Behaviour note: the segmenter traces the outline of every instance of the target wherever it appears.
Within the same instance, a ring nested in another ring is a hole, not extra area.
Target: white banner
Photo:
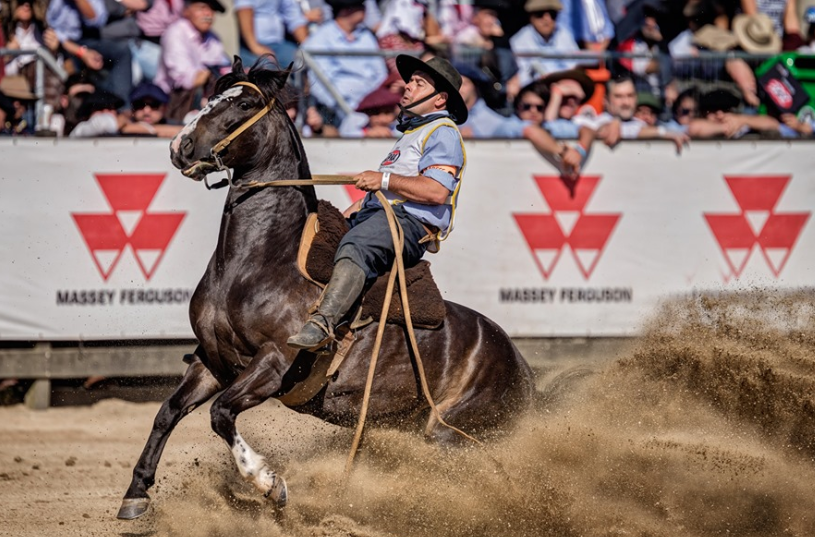
[[[815,266],[811,212],[815,204],[812,144],[779,142],[696,143],[680,157],[670,144],[627,143],[612,151],[598,144],[578,183],[567,186],[525,141],[467,141],[468,163],[456,218],[456,230],[437,255],[427,255],[444,297],[489,315],[513,336],[589,336],[634,334],[662,298],[697,291],[811,286]],[[169,164],[167,141],[136,139],[109,139],[93,141],[0,140],[0,253],[0,340],[75,340],[192,337],[187,312],[189,300],[216,243],[224,190],[210,191],[183,176]],[[350,173],[376,168],[392,144],[387,141],[306,140],[312,173]],[[353,188],[321,187],[317,193],[343,209],[358,194]]]

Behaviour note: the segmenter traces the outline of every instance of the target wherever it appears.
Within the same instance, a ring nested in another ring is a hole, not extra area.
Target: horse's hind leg
[[[265,458],[253,450],[238,432],[235,423],[239,414],[264,402],[279,389],[282,377],[287,365],[280,357],[280,351],[276,350],[258,353],[249,365],[238,377],[213,403],[211,409],[212,429],[227,442],[234,457],[240,473],[244,479],[252,484],[279,507],[286,506],[288,495],[285,480],[269,467]]]
[[[139,517],[147,510],[150,501],[147,491],[155,482],[155,472],[165,445],[172,431],[179,421],[200,404],[206,401],[220,389],[220,385],[196,355],[192,360],[181,382],[174,392],[162,405],[154,420],[153,427],[139,460],[134,469],[131,483],[125,495],[117,517],[121,519],[133,519]],[[201,352],[200,347],[196,352]]]

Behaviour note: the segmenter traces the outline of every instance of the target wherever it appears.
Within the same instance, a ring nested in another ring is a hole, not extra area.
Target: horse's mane
[[[267,100],[276,99],[278,104],[273,108],[280,112],[293,142],[293,156],[298,163],[297,174],[299,178],[310,178],[311,174],[301,139],[294,124],[285,112],[285,108],[294,100],[299,98],[297,90],[291,85],[286,83],[292,71],[292,64],[286,69],[280,69],[273,56],[265,55],[258,58],[248,72],[244,71],[240,57],[235,56],[233,64],[233,70],[219,78],[215,85],[214,94],[218,95],[239,82],[249,82],[255,84],[261,91]],[[307,212],[315,212],[317,208],[317,199],[313,188],[297,188],[302,191],[306,202]]]
[[[219,78],[213,91],[216,95],[221,93],[238,82],[251,82],[257,86],[268,100],[276,97],[279,103],[287,103],[295,96],[287,94],[293,91],[286,83],[292,71],[291,66],[286,69],[280,69],[273,57],[265,54],[257,59],[248,72],[244,72],[241,60],[236,56],[232,71]]]

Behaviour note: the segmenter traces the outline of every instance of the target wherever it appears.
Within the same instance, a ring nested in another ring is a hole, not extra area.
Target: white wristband
[[[663,137],[667,134],[667,130],[665,126],[660,125],[660,126],[657,127],[657,132],[658,136]]]
[[[381,190],[386,190],[388,189],[391,172],[383,172],[381,183],[381,187],[380,185]]]

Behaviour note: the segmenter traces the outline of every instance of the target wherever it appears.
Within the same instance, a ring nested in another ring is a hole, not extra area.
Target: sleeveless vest
[[[382,191],[391,204],[403,204],[406,211],[415,216],[424,223],[435,227],[440,230],[437,236],[437,240],[445,240],[453,228],[457,199],[466,162],[466,154],[461,136],[455,123],[448,117],[444,117],[414,129],[406,131],[380,165],[378,172],[388,172],[405,176],[415,176],[420,174],[419,163],[424,151],[424,147],[431,134],[438,128],[454,128],[458,134],[464,158],[464,162],[455,175],[456,182],[455,189],[443,205],[434,206],[421,204],[408,201],[389,191]],[[366,197],[364,205],[378,205],[378,200],[369,193]]]

